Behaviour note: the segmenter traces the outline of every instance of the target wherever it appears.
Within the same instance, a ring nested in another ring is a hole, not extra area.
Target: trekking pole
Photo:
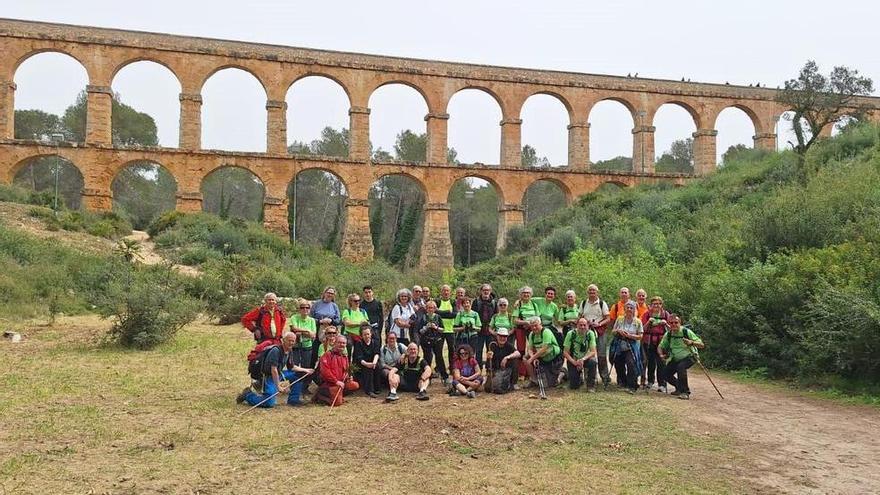
[[[539,386],[539,398],[546,400],[547,396],[545,392],[545,387],[543,382],[541,365],[540,364],[540,358],[535,360],[534,368],[535,370],[535,374],[537,378]]]
[[[275,397],[281,392],[280,387],[275,393],[264,399],[244,412],[242,412],[240,416],[242,416],[255,409],[266,402]],[[305,378],[311,375],[311,373],[308,373],[294,381],[289,383],[289,387],[299,382]]]
[[[697,363],[703,371],[707,378],[710,382],[722,400],[725,399],[724,398],[717,386],[715,384],[705,367],[702,363],[698,356],[695,353],[694,356]]]
[[[333,408],[335,405],[337,400],[345,387],[346,380],[348,377],[348,372],[346,372],[343,377],[342,382],[343,382],[343,386],[339,388],[333,399],[333,400],[330,405],[330,410],[329,408],[328,414],[332,413]]]

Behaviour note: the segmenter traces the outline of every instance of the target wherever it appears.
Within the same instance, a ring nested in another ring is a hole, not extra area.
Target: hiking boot
[[[667,393],[667,387],[664,385],[662,385],[657,387],[657,391],[660,393]]]
[[[471,399],[475,399],[476,397],[476,392],[472,390],[467,392],[467,397]]]
[[[596,389],[594,385],[593,387],[588,387],[587,390],[588,393],[596,393]]]
[[[459,395],[459,391],[458,390],[454,388],[450,388],[447,392],[447,393],[450,397],[454,397]]]
[[[423,390],[418,392],[416,396],[416,400],[424,401],[429,400],[429,395]]]
[[[372,392],[368,392],[366,395],[371,398],[374,399],[378,398],[379,397],[376,393]]]
[[[439,374],[437,372],[433,372],[430,378],[434,380],[439,378]]]
[[[674,391],[670,393],[670,395],[674,396],[678,396],[682,393],[677,390],[674,390]]]
[[[452,378],[450,377],[448,377],[444,379],[444,384],[447,386],[451,386],[452,384]]]
[[[287,405],[295,407],[302,406],[304,405],[304,402],[300,400],[296,400],[298,401],[289,401],[288,400]]]
[[[626,391],[628,394],[633,395],[636,393],[636,390],[631,389],[627,388]]]
[[[399,400],[399,398],[397,394],[395,393],[389,393],[385,400],[387,401],[385,402],[391,402]]]
[[[657,389],[657,387],[654,382],[649,382],[647,386],[648,389],[652,391],[656,391]]]
[[[691,395],[687,392],[684,392],[679,395],[678,394],[678,399],[685,400],[689,400],[689,395]]]
[[[236,402],[237,404],[241,404],[245,402],[247,395],[250,390],[250,387],[245,387],[241,393],[236,397]]]

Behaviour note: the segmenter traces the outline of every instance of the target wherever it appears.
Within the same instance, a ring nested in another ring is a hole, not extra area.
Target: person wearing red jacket
[[[656,296],[651,299],[650,309],[641,316],[644,332],[642,343],[642,349],[645,355],[645,363],[642,380],[650,391],[654,389],[655,370],[658,388],[655,390],[666,393],[666,385],[663,360],[659,358],[658,350],[660,342],[667,330],[669,314],[663,307],[663,298]]]
[[[241,320],[242,325],[253,334],[254,340],[258,343],[268,340],[275,340],[276,344],[280,344],[282,335],[285,329],[287,319],[285,314],[283,308],[279,306],[277,296],[273,293],[267,293],[264,297],[264,305],[246,313]]]
[[[320,384],[313,400],[329,405],[340,405],[344,403],[343,394],[358,390],[360,386],[349,374],[349,360],[345,352],[347,340],[344,336],[337,336],[330,352],[325,352],[319,360]]]

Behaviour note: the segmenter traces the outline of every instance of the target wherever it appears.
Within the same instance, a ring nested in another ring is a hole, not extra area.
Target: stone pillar
[[[271,197],[267,195],[264,199],[263,225],[267,230],[284,236],[285,238],[289,238],[290,228],[289,230],[288,209],[286,198]]]
[[[176,195],[176,210],[187,213],[197,213],[203,211],[203,197],[200,191],[191,192],[193,191],[178,191]]]
[[[187,150],[197,150],[201,148],[201,114],[202,98],[199,93],[183,93],[179,94],[180,106],[179,141],[179,148]]]
[[[449,203],[427,203],[425,207],[424,224],[420,257],[420,267],[444,268],[453,266],[452,242],[449,227]]]
[[[632,130],[633,138],[633,171],[637,173],[654,173],[654,133],[656,129],[654,126],[637,126]]]
[[[776,151],[777,147],[777,133],[759,133],[753,136],[754,148],[757,149],[762,149],[770,151]]]
[[[496,246],[496,252],[500,253],[507,243],[508,234],[511,228],[515,226],[520,226],[524,224],[524,209],[523,205],[515,204],[504,204],[499,210],[499,222]]]
[[[371,261],[374,255],[369,222],[369,199],[354,199],[348,198],[345,203],[346,216],[340,255],[346,260],[358,263]]]
[[[511,167],[522,167],[521,123],[522,125],[522,119],[505,119],[500,122],[501,128],[501,153],[500,158],[502,166]]]
[[[590,162],[589,142],[590,136],[590,124],[587,122],[578,122],[568,125],[568,166],[574,169],[581,170],[588,170]]]
[[[361,161],[368,161],[370,158],[369,121],[370,109],[365,107],[351,107],[349,111],[350,119],[350,146],[349,157],[354,160]]]
[[[83,209],[94,212],[107,211],[112,211],[112,191],[93,188],[84,188],[81,196]]]
[[[16,84],[12,81],[0,81],[0,139],[14,139],[14,95],[16,88]]]
[[[698,130],[692,134],[693,140],[694,166],[694,173],[699,176],[703,176],[713,172],[717,166],[716,138],[719,131],[712,129]]]
[[[287,105],[286,101],[282,101],[268,100],[266,104],[267,114],[267,153],[282,155],[287,153],[286,116]]]
[[[427,163],[442,164],[447,164],[448,132],[448,124],[449,114],[444,114],[430,113],[425,116],[427,131],[427,142],[426,159]]]
[[[87,97],[86,134],[85,139],[88,144],[95,144],[108,145],[112,144],[112,89],[108,86],[89,85],[86,87]]]

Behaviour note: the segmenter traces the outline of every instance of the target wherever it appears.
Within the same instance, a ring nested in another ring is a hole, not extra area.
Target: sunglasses
[[[358,303],[362,301],[359,299],[353,299],[352,302],[354,303]]]
[[[307,306],[303,305],[305,306],[299,306],[299,309],[310,309],[311,307],[312,306]]]

